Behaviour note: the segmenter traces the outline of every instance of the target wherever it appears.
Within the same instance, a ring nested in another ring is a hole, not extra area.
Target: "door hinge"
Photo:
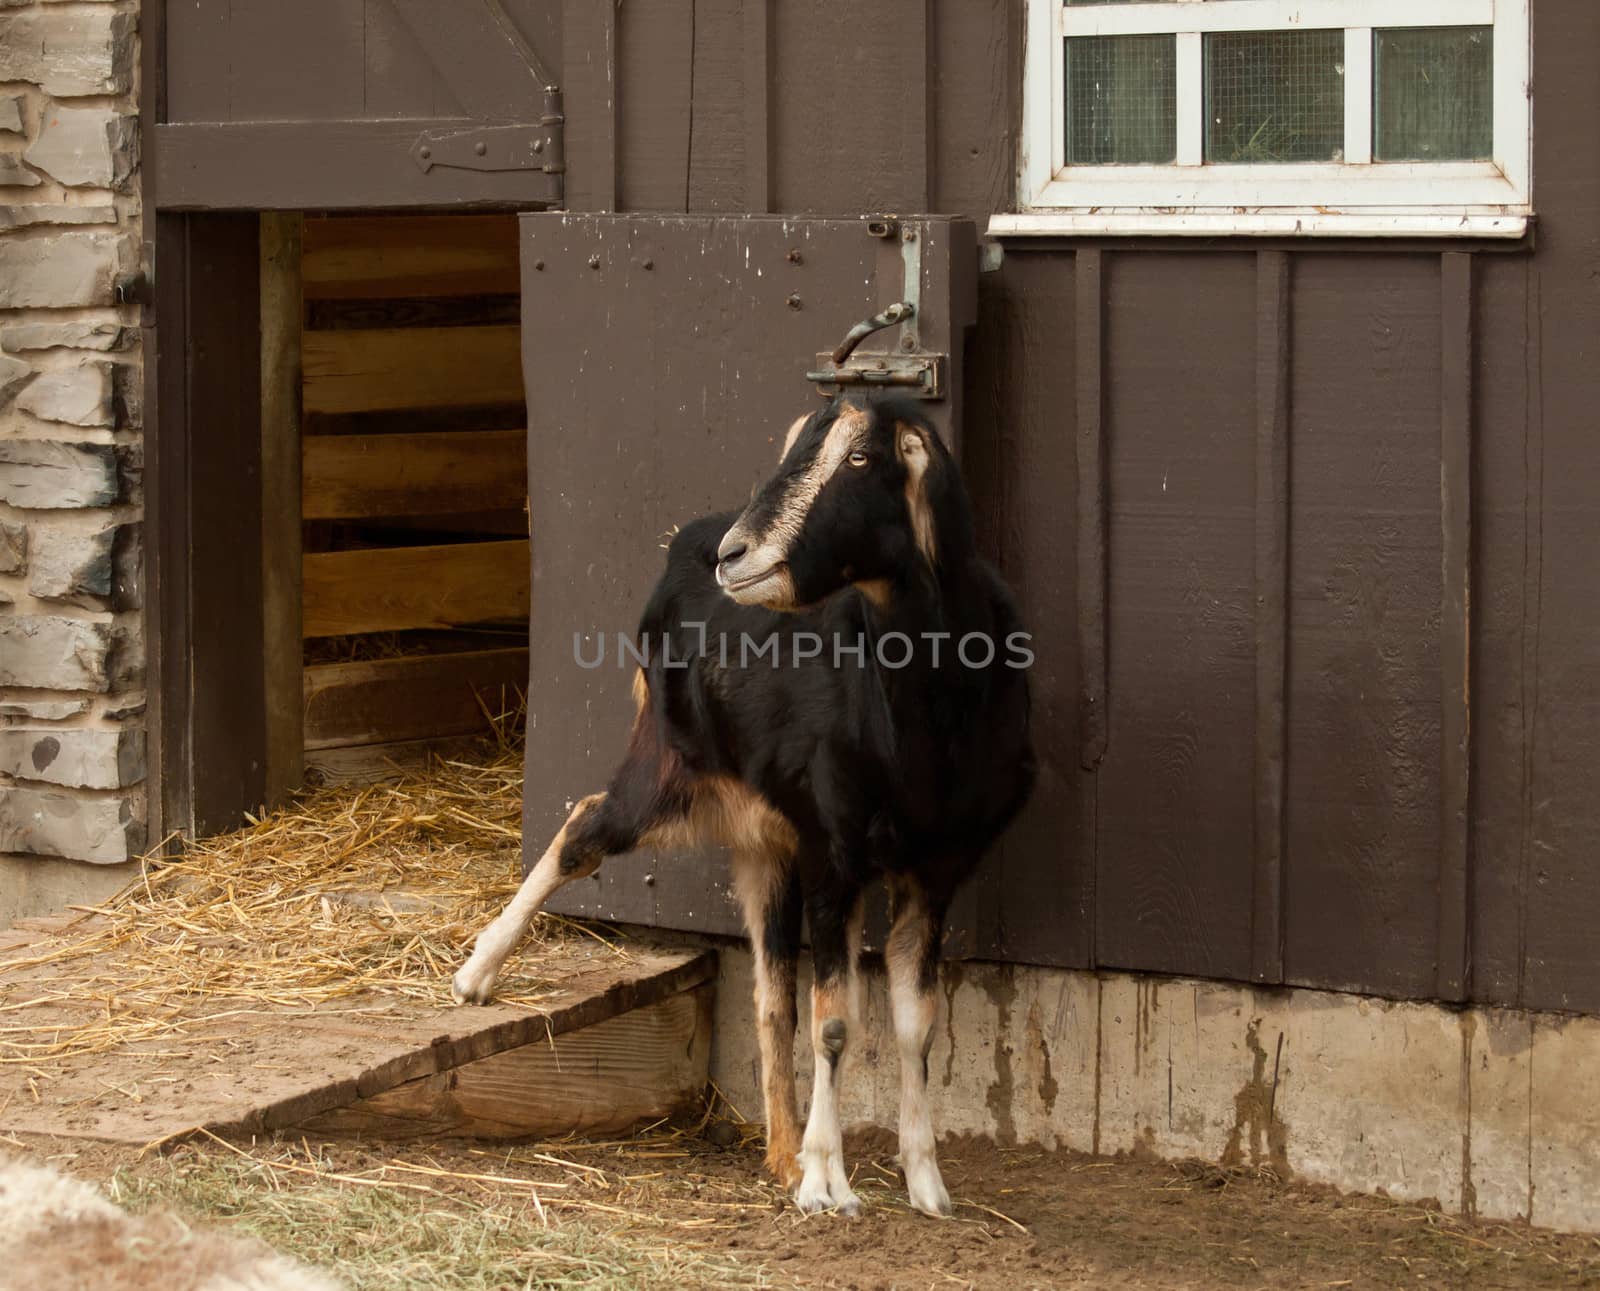
[[[534,171],[559,177],[565,171],[563,138],[564,116],[561,90],[553,88],[544,93],[544,111],[537,122],[470,127],[457,130],[432,130],[419,133],[410,150],[410,157],[424,173],[438,167],[487,172]]]

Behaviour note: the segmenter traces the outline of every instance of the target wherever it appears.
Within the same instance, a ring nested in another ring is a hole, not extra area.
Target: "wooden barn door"
[[[911,326],[887,328],[864,341],[856,357],[892,365],[891,353],[943,356],[942,397],[927,402],[928,413],[952,442],[958,442],[962,339],[973,317],[977,267],[973,226],[967,222],[934,218],[898,221],[533,214],[522,217],[523,351],[528,408],[532,597],[524,834],[527,860],[537,859],[574,800],[603,787],[622,750],[631,717],[632,665],[617,666],[616,634],[630,635],[663,563],[662,547],[673,527],[710,511],[738,508],[773,467],[787,424],[819,404],[818,390],[805,377],[853,324],[911,297],[916,307]],[[671,857],[671,877],[656,883],[659,858],[643,856],[612,862],[595,877],[567,888],[553,905],[564,912],[716,933],[739,930],[721,857]],[[601,633],[608,653],[601,667],[582,668],[575,658],[575,634],[591,659]]]
[[[560,98],[551,68],[560,48],[558,21],[550,6],[491,0],[445,4],[434,0],[233,0],[233,4],[164,5],[154,45],[164,55],[153,136],[154,200],[161,209],[367,209],[492,203],[525,206],[560,206],[564,171]]]

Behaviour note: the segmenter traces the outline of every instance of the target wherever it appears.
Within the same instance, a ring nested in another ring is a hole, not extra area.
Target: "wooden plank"
[[[1111,734],[1097,772],[1096,956],[1101,966],[1240,980],[1251,973],[1254,698],[1255,415],[1250,392],[1254,382],[1257,305],[1254,257],[1238,254],[1182,262],[1186,287],[1206,303],[1204,329],[1171,304],[1172,259],[1158,254],[1117,255],[1105,277],[1104,447],[1106,544],[1111,556],[1105,608],[1107,677],[1104,729]]]
[[[1285,834],[1285,981],[1393,996],[1429,997],[1436,986],[1439,831],[1439,596],[1441,561],[1439,508],[1439,264],[1437,250],[1426,257],[1354,252],[1296,257],[1291,300],[1290,619]]]
[[[711,952],[631,945],[623,955],[585,939],[531,945],[522,952],[542,980],[538,1008],[498,1001],[483,1007],[450,1009],[376,992],[360,992],[331,1009],[267,1008],[241,1018],[226,998],[189,1000],[185,1006],[185,1046],[136,1045],[113,1053],[80,1054],[52,1063],[51,1078],[36,1100],[27,1089],[28,1072],[14,1066],[0,1068],[0,1133],[51,1133],[142,1145],[183,1136],[202,1126],[218,1133],[258,1133],[288,1126],[412,1081],[526,1046],[544,1048],[568,1035],[715,981],[717,957]],[[14,970],[12,977],[35,995],[53,995],[76,971],[46,964]],[[79,1001],[48,1006],[52,1023],[93,1022],[93,1004]],[[37,957],[38,942],[8,954]]]
[[[529,544],[524,540],[309,553],[304,558],[302,635],[309,637],[454,626],[485,622],[526,620],[529,612]]]
[[[434,515],[474,511],[521,510],[527,498],[524,430],[419,434],[310,436],[303,447],[303,517],[309,519]]]
[[[486,295],[520,293],[516,216],[508,214],[472,215],[385,215],[379,216],[311,217],[304,222],[304,289],[307,300]]]
[[[1251,976],[1256,982],[1281,982],[1283,975],[1283,847],[1289,495],[1288,491],[1290,338],[1289,331],[1290,262],[1285,252],[1268,250],[1257,255],[1255,517],[1255,734],[1253,780],[1255,802]]]
[[[302,782],[301,686],[302,640],[299,632],[302,548],[300,392],[301,388],[301,215],[265,213],[261,218],[260,308],[262,405],[261,442],[263,629],[263,681],[265,693],[265,805],[275,806]]]
[[[555,81],[537,53],[512,23],[497,0],[445,6],[434,0],[390,0],[417,38],[454,97],[470,115],[481,119],[536,123],[542,110],[543,90]]]
[[[513,403],[523,398],[518,326],[477,328],[433,328],[307,332],[303,333],[304,409],[314,414]]]
[[[1469,949],[1471,866],[1470,800],[1471,796],[1471,562],[1473,351],[1473,257],[1454,252],[1441,255],[1440,492],[1442,563],[1440,667],[1440,838],[1437,994],[1442,1000],[1466,1000],[1472,986]]]
[[[618,95],[617,102],[618,209],[685,212],[688,208],[690,156],[693,117],[695,0],[654,0],[652,4],[616,6]]]
[[[357,210],[377,207],[488,206],[542,207],[561,201],[561,175],[534,170],[478,171],[438,166],[424,173],[408,154],[422,132],[469,130],[476,123],[468,117],[418,120],[345,120],[159,124],[149,130],[157,138],[156,177],[163,209],[204,210]]]
[[[773,0],[746,0],[742,6],[743,20],[744,162],[746,207],[754,213],[774,210],[775,168],[773,154],[774,105],[772,68],[773,56]]]
[[[1075,368],[1077,472],[1077,531],[1076,554],[1078,602],[1076,620],[1080,674],[1079,701],[1080,761],[1084,770],[1096,769],[1107,748],[1107,640],[1105,615],[1107,568],[1105,498],[1106,474],[1104,455],[1103,254],[1097,250],[1085,250],[1076,255]]]
[[[586,0],[563,0],[561,25],[563,48],[562,66],[566,104],[566,208],[575,211],[616,211],[618,202],[618,30],[617,5]]]
[[[528,653],[524,647],[310,666],[304,668],[303,703],[305,748],[314,749],[488,732],[485,710],[500,712],[502,692],[527,686]]]
[[[187,422],[177,423],[188,465],[178,500],[189,511],[188,599],[179,606],[190,622],[189,655],[182,670],[168,673],[168,695],[186,686],[189,705],[189,772],[193,779],[193,827],[202,834],[232,829],[263,802],[266,740],[263,662],[262,501],[259,479],[261,446],[260,232],[258,217],[252,213],[200,217],[190,221]]]
[[[1526,925],[1525,1002],[1529,1008],[1600,1012],[1600,957],[1595,954],[1595,929],[1600,923],[1600,868],[1595,865],[1600,816],[1600,632],[1596,630],[1595,554],[1600,548],[1600,456],[1595,447],[1596,408],[1600,408],[1600,369],[1594,339],[1600,335],[1600,307],[1594,274],[1597,254],[1595,211],[1600,209],[1600,170],[1592,146],[1584,152],[1585,128],[1600,115],[1600,81],[1584,68],[1584,55],[1600,37],[1600,6],[1570,3],[1538,6],[1533,55],[1543,104],[1533,142],[1535,171],[1540,177],[1540,241],[1529,303],[1538,367],[1530,411],[1536,416],[1527,445],[1533,527],[1527,568],[1532,666],[1523,681],[1535,709],[1529,725],[1528,903]]]
[[[446,1135],[489,1139],[613,1133],[687,1109],[701,1095],[707,1082],[715,985],[709,983],[546,1042],[529,1044],[407,1083],[302,1121],[298,1128],[309,1133],[394,1138]]]

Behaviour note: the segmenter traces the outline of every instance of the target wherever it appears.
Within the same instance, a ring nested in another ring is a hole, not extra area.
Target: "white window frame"
[[[1065,5],[1061,0],[1027,0],[1018,212],[992,217],[989,233],[996,236],[1085,234],[1522,236],[1531,212],[1530,0],[1157,0],[1147,3]],[[1216,31],[1329,30],[1345,30],[1345,143],[1343,163],[1204,164],[1203,34]],[[1372,28],[1492,25],[1494,159],[1486,162],[1375,162],[1371,161]],[[1064,40],[1071,35],[1174,34],[1176,38],[1177,160],[1163,165],[1065,166]]]

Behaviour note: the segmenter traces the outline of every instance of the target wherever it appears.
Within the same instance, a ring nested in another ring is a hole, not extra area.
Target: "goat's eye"
[[[869,461],[868,453],[858,450],[850,453],[847,460],[852,467],[863,467],[867,465]]]

